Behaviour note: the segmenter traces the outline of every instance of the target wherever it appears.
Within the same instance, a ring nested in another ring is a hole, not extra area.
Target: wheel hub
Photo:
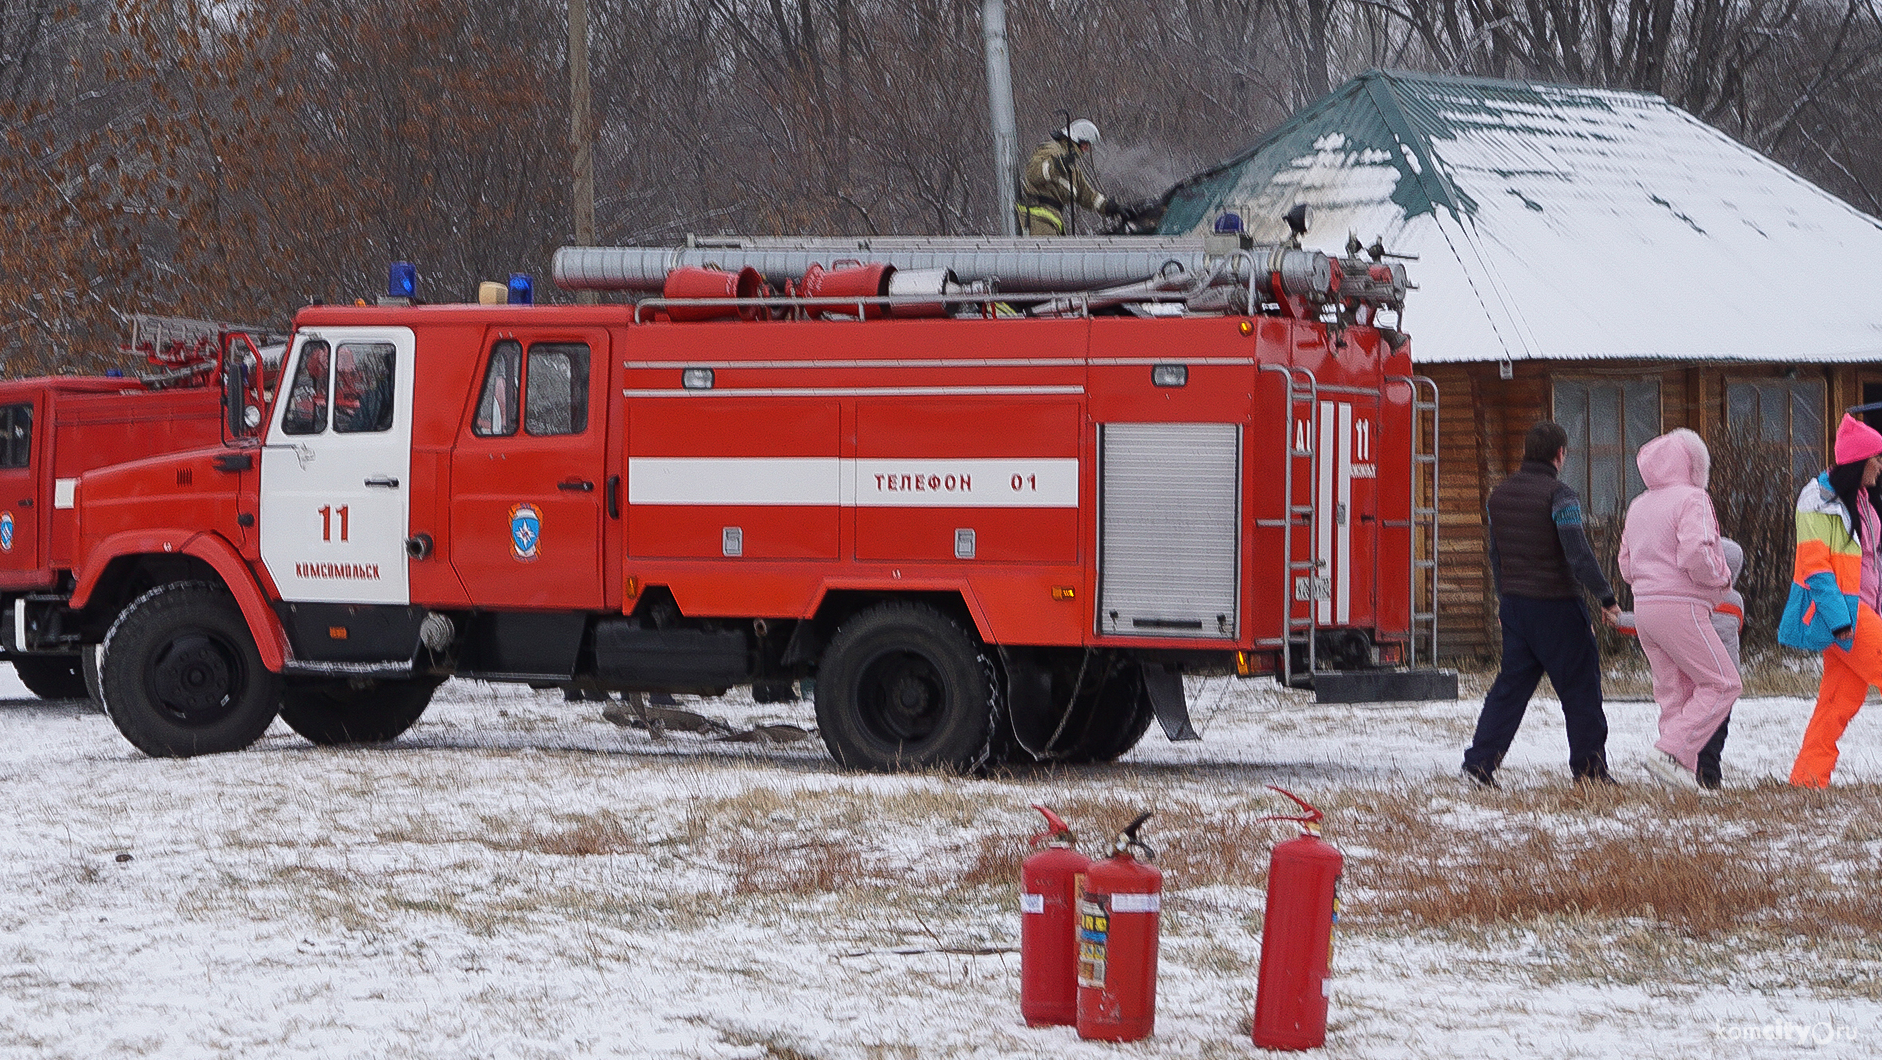
[[[232,647],[205,633],[191,632],[179,636],[164,647],[147,671],[148,686],[153,699],[163,710],[182,723],[195,726],[210,725],[227,716],[234,707],[241,675],[239,659]]]
[[[932,662],[919,654],[898,652],[880,657],[864,668],[861,676],[858,700],[864,707],[864,720],[879,736],[896,743],[914,743],[931,736],[941,719],[946,692],[940,674]]]

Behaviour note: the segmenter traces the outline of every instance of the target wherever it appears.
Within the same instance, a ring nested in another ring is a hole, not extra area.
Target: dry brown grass
[[[741,895],[785,895],[798,896],[835,893],[881,882],[878,878],[866,872],[862,853],[854,844],[829,838],[782,844],[762,834],[740,834],[731,837],[718,851],[719,859],[734,878],[733,893]]]
[[[1503,814],[1494,827],[1460,828],[1437,819],[1452,806],[1419,793],[1359,793],[1340,815],[1339,838],[1350,845],[1347,878],[1367,896],[1349,903],[1353,921],[1391,925],[1439,926],[1522,922],[1542,917],[1632,918],[1658,922],[1699,937],[1757,928],[1821,938],[1857,931],[1882,931],[1882,906],[1871,895],[1876,866],[1842,832],[1882,812],[1882,793],[1870,785],[1840,788],[1836,799],[1780,787],[1733,793],[1713,803],[1683,796],[1669,806],[1665,795],[1643,788],[1588,794],[1560,788],[1495,796],[1485,803]],[[1838,863],[1857,872],[1834,872]]]

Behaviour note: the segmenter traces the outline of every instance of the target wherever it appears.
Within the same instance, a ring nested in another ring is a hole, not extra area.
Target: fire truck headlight
[[[1187,385],[1187,365],[1160,364],[1152,367],[1151,380],[1154,386],[1161,387],[1183,387]]]
[[[388,296],[396,298],[415,298],[418,275],[416,267],[412,262],[393,262],[389,268],[388,285]]]
[[[688,368],[683,370],[681,380],[683,388],[690,389],[711,389],[714,384],[714,373],[712,369],[704,368]]]

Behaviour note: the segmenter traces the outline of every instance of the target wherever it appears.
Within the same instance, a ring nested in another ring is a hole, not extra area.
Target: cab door
[[[299,333],[284,373],[285,391],[277,402],[261,456],[260,538],[262,558],[285,601],[405,605],[409,602],[405,544],[409,531],[414,333],[402,327],[345,327]]]
[[[41,540],[40,527],[42,507],[39,501],[40,477],[39,447],[35,443],[35,427],[41,420],[34,399],[0,404],[0,575],[29,575],[37,573],[41,564]],[[20,584],[19,579],[8,579],[8,584]]]
[[[603,525],[606,469],[608,334],[603,328],[494,328],[486,337],[475,405],[460,432],[452,457],[450,559],[474,606],[485,608],[596,610],[603,609]]]

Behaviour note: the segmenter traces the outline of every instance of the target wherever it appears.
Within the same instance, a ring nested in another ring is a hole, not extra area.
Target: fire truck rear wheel
[[[39,698],[59,700],[84,698],[87,694],[78,655],[15,655],[13,659],[14,667],[21,682]]]
[[[281,695],[281,678],[264,667],[240,609],[226,589],[202,581],[166,584],[141,595],[124,610],[106,636],[100,678],[108,715],[123,735],[137,748],[154,757],[183,757],[240,750],[256,741],[275,718]]]
[[[969,769],[987,746],[994,689],[975,638],[958,624],[929,606],[893,601],[854,615],[839,628],[822,659],[815,685],[815,705],[820,732],[834,759],[845,768],[878,771],[932,768]]]
[[[316,745],[326,746],[389,742],[405,732],[422,716],[443,678],[366,681],[360,684],[345,680],[288,686],[283,693],[280,716],[293,730]]]

